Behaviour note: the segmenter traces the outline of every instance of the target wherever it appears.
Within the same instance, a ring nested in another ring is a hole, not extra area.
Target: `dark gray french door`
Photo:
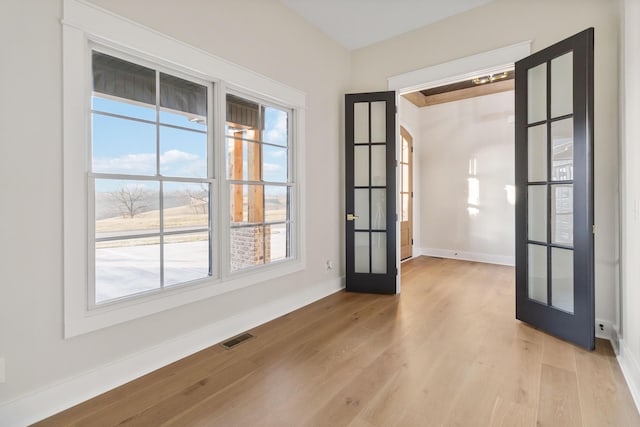
[[[593,202],[593,46],[594,30],[590,28],[524,59],[515,64],[516,152],[516,317],[542,330],[588,349],[593,349],[595,344]]]
[[[346,291],[394,294],[396,290],[397,267],[396,262],[396,202],[395,117],[396,113],[395,100],[395,92],[379,92],[375,93],[349,94],[345,96],[346,163],[345,167],[346,195]]]

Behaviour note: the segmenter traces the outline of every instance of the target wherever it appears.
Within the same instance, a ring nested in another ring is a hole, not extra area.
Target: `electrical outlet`
[[[5,360],[4,358],[0,358],[0,384],[1,384],[6,382],[5,365]]]
[[[333,270],[333,262],[331,260],[327,260],[326,263],[326,270],[329,271]]]

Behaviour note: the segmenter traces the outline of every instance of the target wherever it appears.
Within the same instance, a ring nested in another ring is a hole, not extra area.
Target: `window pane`
[[[369,103],[366,102],[354,103],[354,143],[356,144],[369,142]]]
[[[527,71],[528,76],[527,78],[528,86],[527,90],[528,106],[528,123],[533,123],[544,120],[546,119],[547,97],[546,99],[547,89],[547,67],[546,63],[544,63],[532,68]]]
[[[386,142],[386,102],[383,101],[371,102],[371,142]]]
[[[260,144],[237,139],[227,138],[227,175],[230,180],[239,180],[260,181]]]
[[[288,188],[284,186],[265,186],[265,222],[276,222],[288,220],[288,209],[289,205],[288,196]]]
[[[354,214],[357,218],[354,222],[354,228],[361,230],[369,230],[369,207],[370,203],[369,198],[370,189],[354,189]]]
[[[258,129],[239,127],[234,127],[234,124],[227,122],[225,126],[225,133],[227,137],[231,137],[233,138],[254,141],[260,141],[260,133]]]
[[[253,227],[232,228],[230,231],[230,262],[231,271],[236,271],[248,267],[264,264],[264,230],[263,226],[257,226]]]
[[[402,137],[402,162],[404,163],[408,163],[409,161],[409,149],[408,142],[406,138]]]
[[[355,146],[354,149],[354,186],[369,186],[369,146]]]
[[[99,304],[114,299],[125,297],[160,288],[160,241],[158,236],[148,238],[130,239],[100,242],[96,242],[95,257],[95,303]]]
[[[374,232],[371,234],[372,242],[371,246],[372,254],[372,258],[371,273],[386,274],[387,270],[387,258],[386,256],[387,252],[386,247],[387,245],[386,232]]]
[[[402,179],[401,192],[409,192],[409,168],[408,164],[401,164],[402,172]]]
[[[92,109],[98,111],[130,117],[144,120],[155,121],[156,119],[156,112],[155,105],[139,103],[121,98],[107,98],[103,96],[94,95],[92,98]]]
[[[267,239],[266,240],[266,254],[265,256],[266,262],[274,261],[284,259],[288,257],[288,239],[287,232],[288,224],[273,224],[271,225],[266,225],[265,227]]]
[[[552,228],[551,230],[553,243],[571,246],[573,245],[573,185],[569,184],[565,185],[551,185],[551,216]]]
[[[231,209],[231,221],[232,225],[251,223],[262,223],[264,218],[263,185],[252,185],[232,184],[230,187]]]
[[[192,117],[203,119],[207,117],[207,90],[206,86],[164,73],[160,73],[160,106],[167,109],[185,113]]]
[[[528,189],[528,239],[541,242],[547,242],[547,187],[544,185],[530,185]]]
[[[386,186],[386,146],[376,145],[378,146],[371,146],[371,186]]]
[[[528,297],[547,305],[547,247],[539,245],[529,244],[528,247]]]
[[[275,146],[263,145],[263,156],[264,160],[263,167],[263,180],[269,182],[288,182],[288,155],[286,148],[276,147]]]
[[[573,111],[573,52],[569,52],[551,61],[551,116],[556,117],[572,113]]]
[[[206,131],[207,128],[206,123],[206,116],[200,116],[172,110],[161,109],[159,115],[160,123],[183,127],[202,131]]]
[[[263,141],[269,143],[284,146],[288,145],[288,116],[287,112],[271,107],[264,107],[263,111],[264,117],[264,124]]]
[[[108,55],[94,51],[92,57],[93,91],[111,97],[125,99],[139,103],[156,105],[156,75],[155,70],[127,61]]]
[[[528,182],[547,181],[547,125],[545,124],[544,124],[528,128]]]
[[[573,118],[552,122],[551,128],[552,150],[552,180],[555,181],[573,180]]]
[[[252,129],[256,130],[261,128],[260,123],[260,113],[259,104],[231,94],[227,94],[226,99],[226,121],[228,127],[240,130],[245,129]]]
[[[386,230],[386,189],[371,189],[371,215],[372,229],[382,230]]]
[[[403,193],[401,194],[402,200],[402,221],[408,221],[409,219],[409,194],[407,193]]]
[[[574,309],[574,275],[573,250],[557,248],[551,248],[552,264],[552,278],[551,282],[552,288],[552,306],[556,307],[569,312],[573,313]]]
[[[98,173],[106,173],[140,175],[156,175],[156,130],[155,125],[126,119],[111,117],[92,113],[92,149],[93,153],[92,166],[92,171]]]
[[[370,261],[369,232],[355,232],[354,235],[355,269],[355,273],[370,273]]]
[[[163,182],[163,220],[164,232],[179,231],[201,230],[209,228],[209,183],[202,183]]]
[[[95,179],[95,225],[96,239],[130,236],[138,234],[159,233],[159,186],[157,182],[127,180]]]
[[[178,129],[162,126],[160,128],[160,173],[164,176],[182,177],[195,178],[193,177],[203,178],[207,177],[207,137],[205,133]]]
[[[164,237],[164,282],[165,286],[169,286],[208,277],[209,273],[209,232],[202,232],[200,233],[194,233],[170,235]]]

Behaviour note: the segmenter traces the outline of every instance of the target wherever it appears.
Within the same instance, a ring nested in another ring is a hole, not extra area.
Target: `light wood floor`
[[[43,421],[40,425],[227,426],[481,426],[640,426],[640,419],[609,343],[598,340],[596,352],[588,352],[544,334],[514,319],[514,269],[509,267],[421,257],[402,264],[403,289],[400,296],[339,293],[250,331],[256,337],[229,350],[216,345]]]

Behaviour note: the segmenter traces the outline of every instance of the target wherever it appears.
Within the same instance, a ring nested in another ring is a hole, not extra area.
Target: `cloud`
[[[267,129],[264,133],[264,141],[281,145],[287,145],[287,136],[288,128],[287,113],[276,109],[267,108],[265,112],[266,126]]]
[[[264,163],[263,167],[263,171],[266,172],[272,173],[275,172],[280,172],[284,169],[279,165],[270,163]]]
[[[94,172],[112,173],[150,174],[155,172],[155,153],[135,153],[122,156],[109,158],[94,158],[93,163],[93,168]]]
[[[161,159],[160,157],[161,164],[168,165],[173,164],[171,163],[187,162],[199,160],[199,157],[195,154],[182,151],[176,149],[172,149],[165,152],[165,153],[161,154]]]
[[[95,158],[93,162],[93,171],[100,173],[116,173],[138,175],[155,175],[156,171],[156,155],[153,153],[134,153],[110,158]],[[161,154],[160,160],[162,174],[170,176],[185,176],[190,177],[206,175],[206,162],[202,158],[195,154],[175,149],[171,149]]]

